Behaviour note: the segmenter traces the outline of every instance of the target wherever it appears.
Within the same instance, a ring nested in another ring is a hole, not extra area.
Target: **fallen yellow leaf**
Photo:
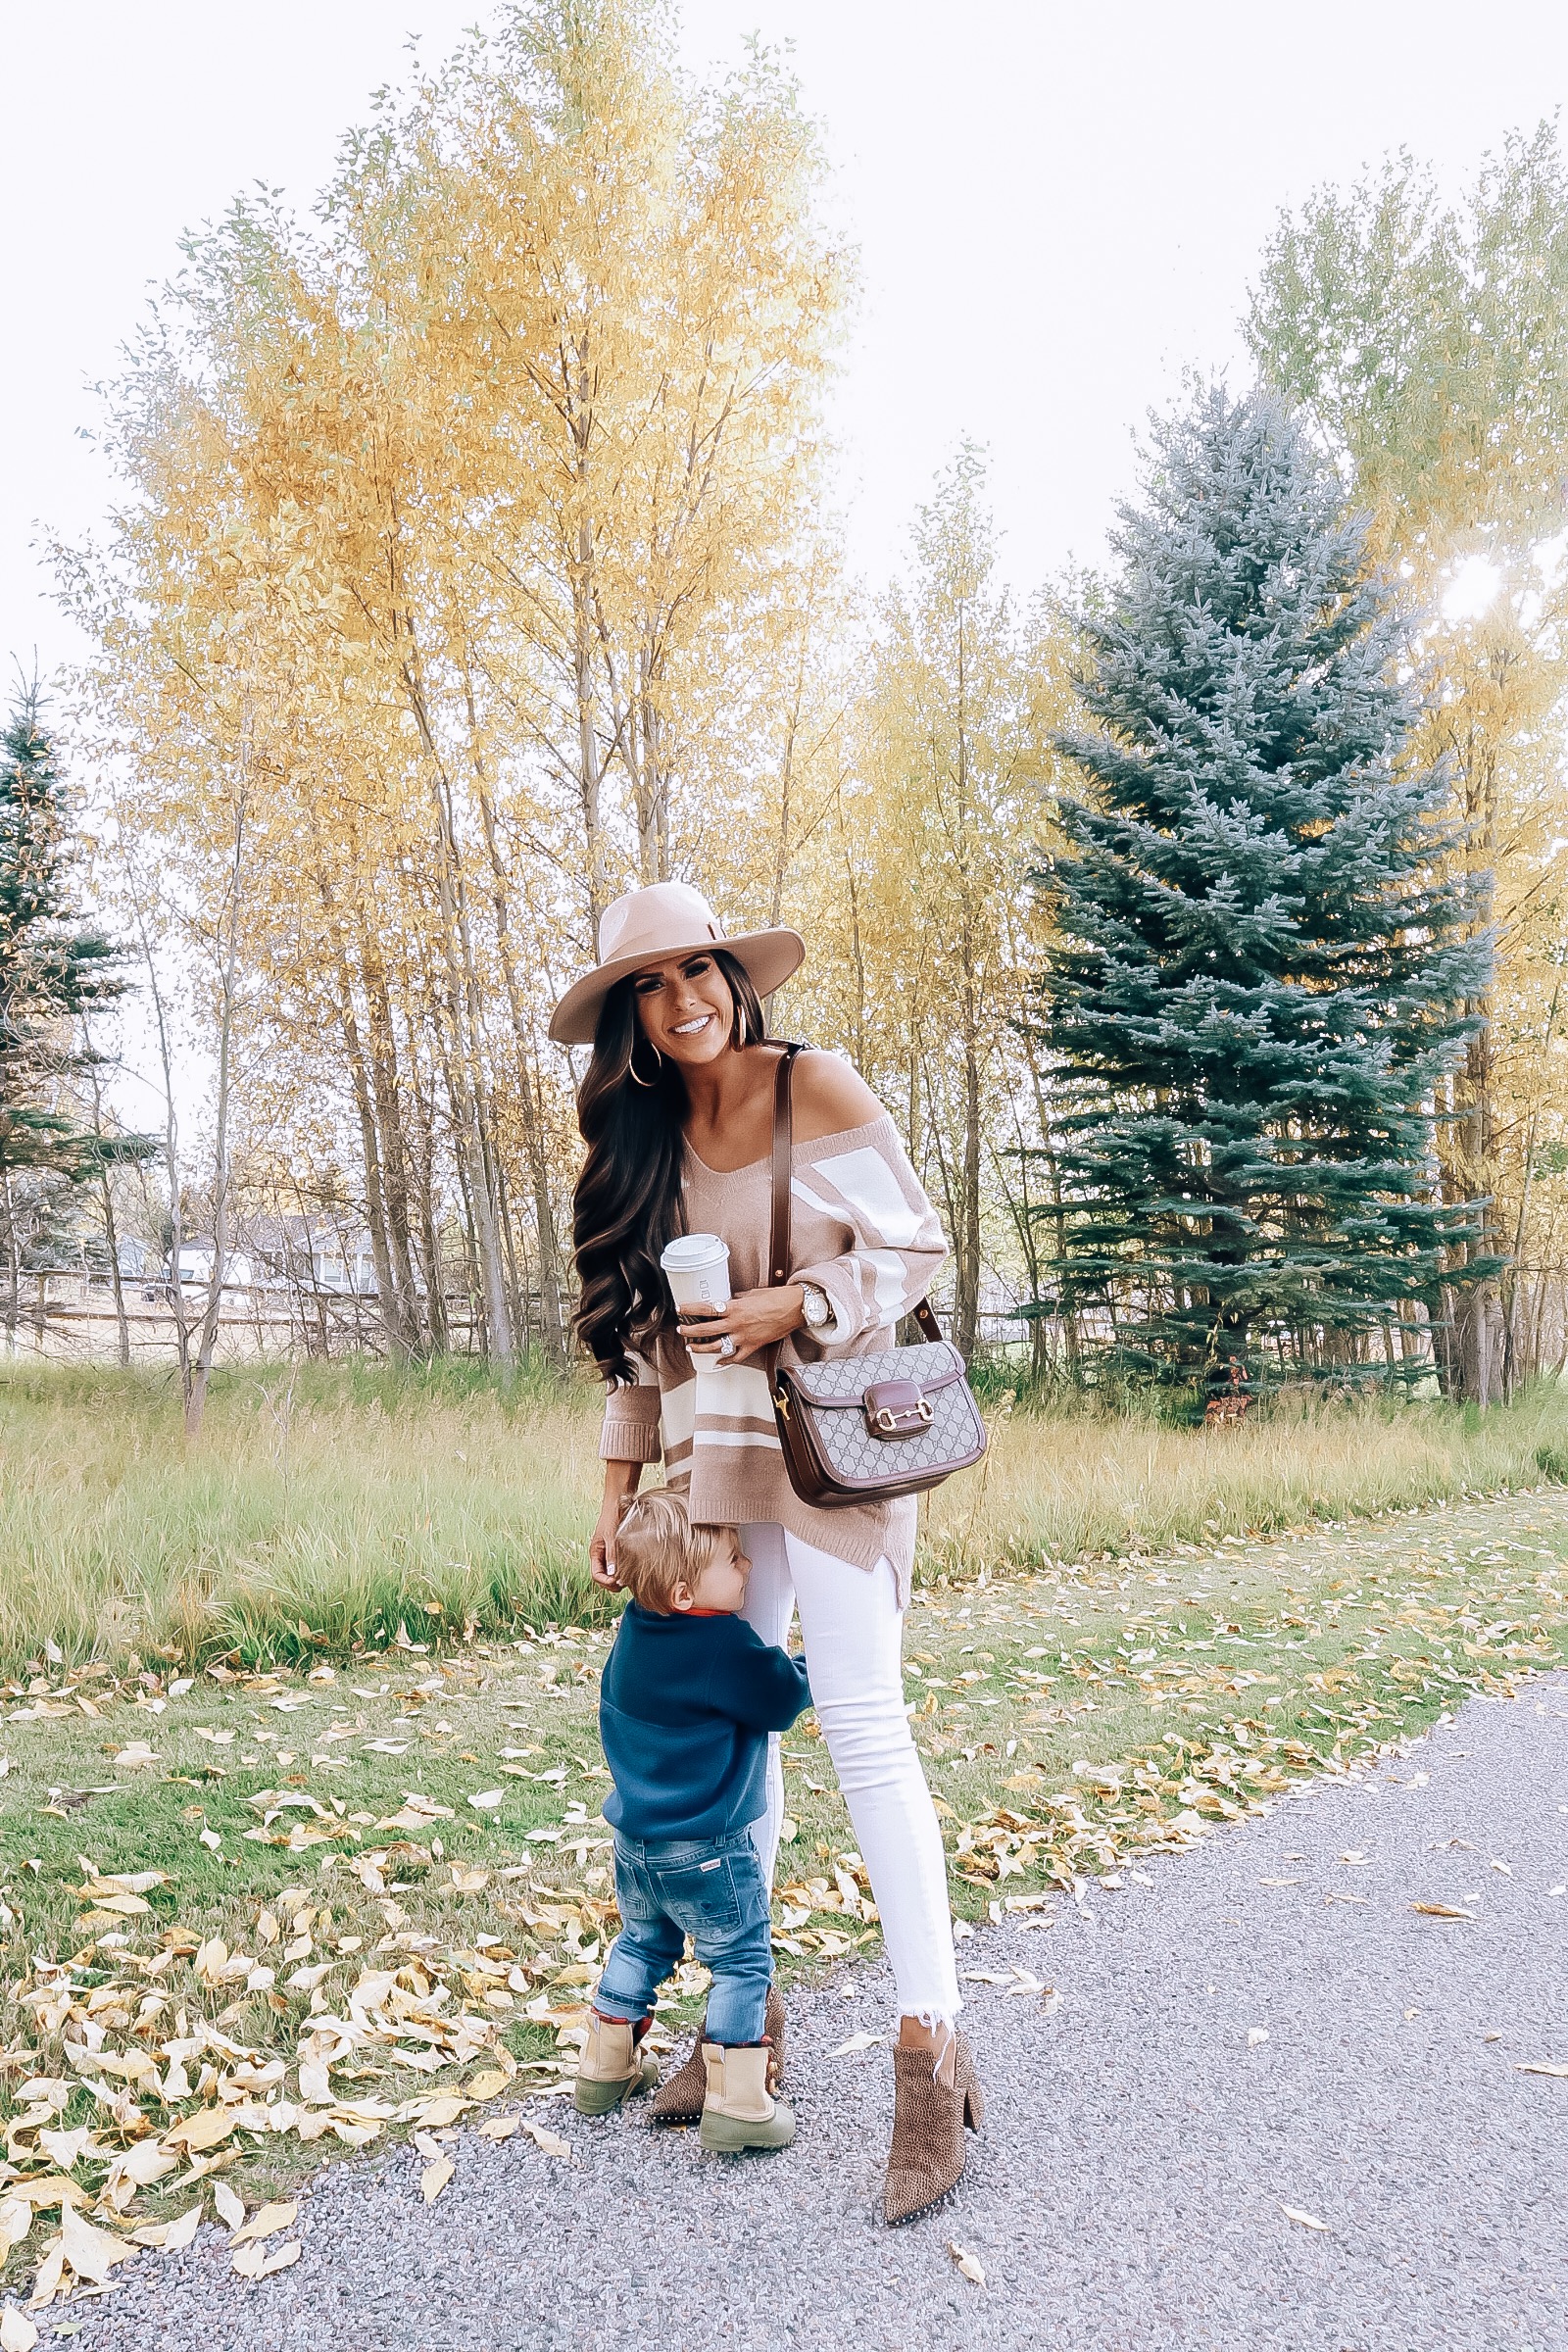
[[[38,2145],[62,2172],[71,2172],[96,2138],[90,2126],[82,2126],[69,2132],[43,2130],[38,2132]]]
[[[302,2249],[300,2241],[292,2241],[282,2247],[270,2250],[257,2242],[238,2247],[232,2258],[233,2269],[238,2275],[251,2279],[258,2279],[274,2274],[293,2265],[299,2259]]]
[[[399,2110],[402,2120],[416,2120],[425,2130],[441,2130],[455,2123],[471,2102],[468,2098],[452,2094],[435,2094],[409,2102],[405,2110]]]
[[[32,2291],[28,2299],[29,2310],[46,2307],[60,2291],[64,2280],[65,2259],[63,2240],[57,2237],[46,2248],[34,2278]]]
[[[420,2176],[420,2186],[424,2201],[428,2204],[432,2203],[439,2197],[454,2176],[456,2168],[449,2159],[441,2158],[423,2167]]]
[[[524,2118],[519,2118],[519,2127],[543,2152],[552,2157],[569,2159],[571,2155],[570,2143],[546,2128]]]
[[[1517,2065],[1515,2070],[1532,2074],[1563,2079],[1568,2079],[1568,2065],[1543,2062],[1522,2062]]]
[[[986,2274],[978,2259],[972,2252],[954,2241],[950,2241],[949,2251],[961,2275],[972,2282],[983,2286],[986,2282]]]
[[[1439,1902],[1416,1902],[1410,1907],[1418,1914],[1437,1918],[1458,1920],[1474,1920],[1476,1915],[1469,1910]]]
[[[166,2148],[182,2148],[190,2153],[204,2152],[218,2145],[231,2134],[236,2126],[234,2116],[220,2107],[206,2107],[180,2120],[165,2134],[163,2143]]]
[[[136,2244],[157,2250],[173,2251],[182,2249],[192,2243],[204,2210],[199,2199],[191,2208],[169,2223],[144,2225],[132,2233]]]
[[[37,2328],[17,2306],[8,2305],[0,2315],[0,2352],[32,2352],[38,2340]]]
[[[514,2114],[482,2120],[476,2127],[477,2134],[497,2142],[504,2141],[514,2135],[519,2127],[521,2118]]]
[[[262,2239],[291,2226],[297,2218],[299,2208],[298,2199],[264,2204],[251,2219],[235,2230],[231,2243],[236,2245]]]
[[[511,2078],[497,2069],[489,2069],[472,2078],[465,2086],[465,2097],[476,2102],[484,2102],[499,2095],[509,2086]]]
[[[61,2249],[65,2259],[77,2278],[102,2286],[112,2269],[134,2251],[130,2244],[88,2222],[70,2204],[63,2206]]]

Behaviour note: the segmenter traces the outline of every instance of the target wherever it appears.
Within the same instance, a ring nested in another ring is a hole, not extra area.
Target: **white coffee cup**
[[[661,1263],[678,1311],[717,1311],[731,1300],[728,1246],[718,1237],[707,1233],[676,1237],[662,1251]]]

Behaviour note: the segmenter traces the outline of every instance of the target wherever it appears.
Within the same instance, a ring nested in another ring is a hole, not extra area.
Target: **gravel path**
[[[531,2108],[573,2140],[573,2164],[464,2134],[456,2179],[433,2209],[419,2202],[413,2152],[329,2171],[302,2208],[298,2265],[254,2286],[232,2278],[219,2232],[207,2229],[188,2254],[141,2260],[108,2300],[40,2316],[78,2328],[87,2352],[546,2352],[657,2345],[661,2352],[916,2352],[1034,2346],[1068,2352],[1562,2352],[1568,2345],[1568,2079],[1519,2072],[1526,2062],[1568,2063],[1568,1675],[1523,1683],[1514,1702],[1476,1700],[1402,1756],[1311,1788],[1078,1910],[1062,1901],[1049,1929],[988,1930],[962,1944],[964,1969],[1024,1969],[1060,1990],[1059,2005],[972,1982],[967,2021],[992,2100],[989,2123],[950,2208],[896,2233],[871,2218],[892,2105],[884,2051],[831,2057],[836,2044],[884,2025],[890,1981],[875,1967],[792,2003],[797,2146],[774,2159],[705,2159],[690,2132],[652,2134],[638,2116],[586,2125],[557,2101]],[[957,2273],[951,2240],[977,2256],[985,2285]],[[1468,1908],[1470,1922],[1416,1915],[1422,1900]],[[1286,2205],[1328,2225],[1318,2231],[1286,2217]]]

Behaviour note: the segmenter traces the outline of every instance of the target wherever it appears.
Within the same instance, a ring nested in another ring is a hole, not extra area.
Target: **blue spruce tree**
[[[23,691],[0,734],[0,1179],[17,1170],[39,1171],[79,1184],[111,1160],[144,1156],[151,1147],[142,1139],[109,1139],[84,1124],[72,1103],[73,1082],[85,1077],[95,1057],[81,1040],[81,1017],[122,993],[112,943],[77,916],[70,890],[74,854],[68,790],[33,684]]]
[[[1156,433],[1142,504],[1121,510],[1118,573],[1102,610],[1085,618],[1087,729],[1060,741],[1082,786],[1059,809],[1066,848],[1036,880],[1052,900],[1056,939],[1044,979],[1042,1031],[1064,1078],[1058,1167],[1068,1213],[1055,1283],[1064,1312],[1095,1304],[1123,1367],[1214,1390],[1254,1381],[1262,1337],[1297,1370],[1346,1365],[1406,1298],[1436,1304],[1448,1247],[1475,1230],[1470,1206],[1435,1200],[1434,1110],[1486,981],[1489,954],[1457,887],[1443,879],[1445,776],[1406,756],[1420,704],[1410,668],[1409,622],[1393,585],[1368,564],[1366,518],[1346,514],[1341,485],[1274,399],[1206,387]]]

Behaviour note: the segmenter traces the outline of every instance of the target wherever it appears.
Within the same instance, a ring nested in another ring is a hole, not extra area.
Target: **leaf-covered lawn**
[[[9,1691],[0,1795],[6,2158],[0,2182],[0,2233],[40,2299],[107,2276],[133,2246],[183,2242],[207,2210],[232,2225],[240,2269],[291,2260],[285,2209],[321,2157],[411,2132],[425,2156],[424,2193],[439,2196],[456,2133],[527,2131],[551,2151],[548,2098],[567,2087],[589,1992],[614,1923],[594,1706],[608,1636],[578,1630],[433,1655],[396,1648],[303,1677],[213,1669],[194,1681],[48,1668]],[[1139,1867],[1357,1750],[1415,1731],[1465,1693],[1568,1656],[1568,1500],[1550,1492],[1153,1560],[1112,1559],[918,1593],[906,1631],[907,1700],[944,1821],[956,1915],[970,1923],[1020,1907],[1049,1917],[1053,1891]],[[774,1916],[785,1976],[837,1960],[876,1940],[876,1913],[814,1718],[785,1739],[789,1821]],[[707,1980],[691,1965],[669,1990],[665,2026],[691,2021]]]

